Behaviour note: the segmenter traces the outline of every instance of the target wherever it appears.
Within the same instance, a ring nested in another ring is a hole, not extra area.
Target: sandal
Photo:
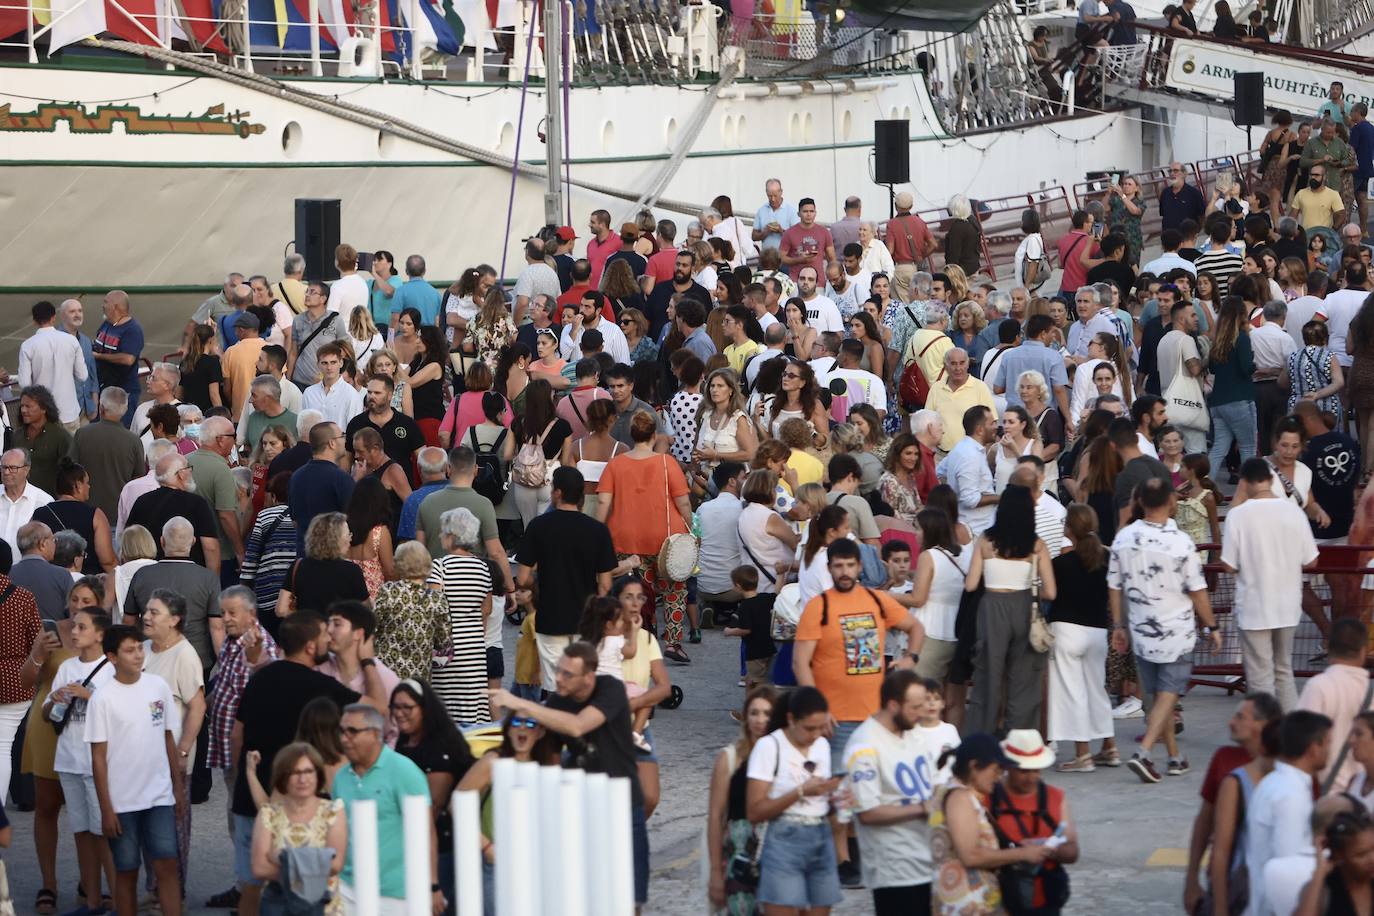
[[[54,890],[46,888],[42,888],[36,893],[35,906],[35,912],[43,916],[48,916],[56,912],[57,896]]]
[[[1093,755],[1089,754],[1085,754],[1075,758],[1070,761],[1064,761],[1059,763],[1056,768],[1057,772],[1066,773],[1090,773],[1095,771],[1096,767],[1094,761]]]
[[[1115,748],[1104,749],[1093,755],[1091,759],[1094,764],[1113,768],[1122,766],[1122,762],[1119,750]]]

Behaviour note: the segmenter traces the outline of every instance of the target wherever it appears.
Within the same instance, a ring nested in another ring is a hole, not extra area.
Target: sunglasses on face
[[[533,729],[537,727],[539,723],[534,718],[522,717],[516,717],[511,719],[511,727],[516,728]]]

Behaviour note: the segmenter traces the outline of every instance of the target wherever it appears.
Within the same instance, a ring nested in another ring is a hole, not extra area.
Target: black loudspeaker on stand
[[[1265,124],[1264,74],[1260,72],[1235,72],[1234,79],[1233,123],[1246,128],[1248,140],[1251,127]]]
[[[341,241],[341,201],[337,199],[295,199],[295,250],[305,258],[305,278],[309,280],[319,279],[329,281],[338,279],[340,275],[335,260],[335,251]]]
[[[875,151],[874,164],[875,183],[888,186],[891,199],[894,185],[907,183],[910,179],[909,148],[909,121],[905,119],[874,120]]]

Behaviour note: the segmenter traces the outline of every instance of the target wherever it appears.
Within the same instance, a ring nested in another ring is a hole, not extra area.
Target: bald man
[[[137,498],[129,513],[126,526],[141,525],[156,537],[160,536],[167,522],[178,515],[191,523],[195,537],[188,558],[218,575],[220,570],[220,549],[215,516],[205,498],[196,494],[191,468],[186,457],[174,452],[157,461],[154,470],[159,487]],[[165,555],[160,544],[157,559],[162,559]]]
[[[86,366],[86,379],[78,385],[78,398],[82,416],[89,420],[94,420],[98,415],[98,405],[99,387],[97,367],[93,357],[93,342],[82,330],[84,322],[84,307],[78,299],[67,299],[62,302],[59,308],[60,329],[76,338],[81,348]]]
[[[137,364],[144,346],[144,331],[131,314],[128,294],[121,290],[111,290],[104,298],[102,305],[104,319],[91,346],[101,388],[112,387],[121,388],[130,394],[129,402],[122,420],[123,425],[129,426],[140,398],[141,388]]]

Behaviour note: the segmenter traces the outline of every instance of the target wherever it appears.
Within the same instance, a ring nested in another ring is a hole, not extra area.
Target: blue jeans
[[[780,819],[770,822],[760,858],[760,881],[756,896],[757,902],[800,908],[836,906],[843,898],[838,879],[834,846],[828,824],[804,825]]]
[[[118,817],[122,833],[118,836],[108,838],[115,870],[119,872],[137,872],[141,861],[145,856],[149,862],[166,859],[176,860],[178,853],[174,807],[169,805],[129,812],[119,812]]]
[[[1213,423],[1214,437],[1209,457],[1212,479],[1219,479],[1227,455],[1233,442],[1237,445],[1242,462],[1255,456],[1257,451],[1257,425],[1254,401],[1238,401],[1211,407],[1210,412]]]

